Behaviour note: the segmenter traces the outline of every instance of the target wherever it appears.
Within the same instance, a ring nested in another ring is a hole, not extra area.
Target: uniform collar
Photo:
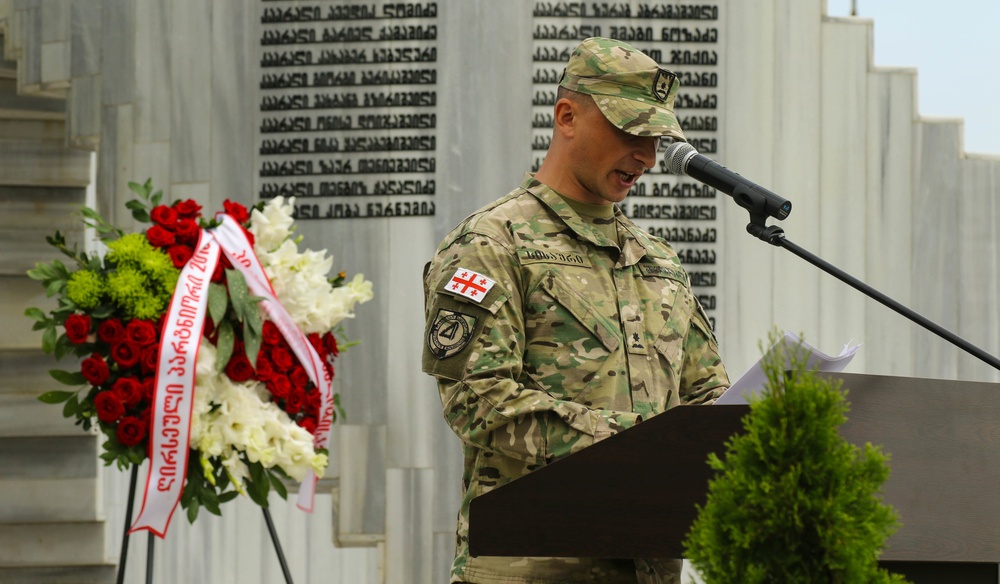
[[[521,187],[539,200],[561,219],[566,226],[579,238],[598,246],[618,248],[617,244],[611,241],[598,230],[580,217],[562,198],[557,192],[527,173],[522,180]],[[652,244],[651,238],[626,218],[616,204],[614,213],[620,240],[622,241],[622,251],[621,264],[626,265],[633,265],[643,257],[665,257],[663,253]]]

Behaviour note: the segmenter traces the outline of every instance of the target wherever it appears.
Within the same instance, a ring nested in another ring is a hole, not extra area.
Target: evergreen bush
[[[711,454],[709,464],[717,473],[710,482],[706,505],[698,507],[698,515],[684,542],[687,558],[694,564],[707,584],[749,584],[773,582],[788,584],[841,583],[905,583],[903,577],[878,567],[877,561],[887,538],[895,531],[899,519],[893,509],[881,502],[879,492],[888,475],[888,456],[870,443],[861,448],[844,441],[837,429],[845,422],[849,406],[840,383],[821,376],[807,365],[808,354],[801,346],[785,355],[778,351],[763,358],[768,383],[760,395],[750,400],[751,411],[743,420],[744,432],[729,439],[723,459]],[[772,346],[779,335],[771,334]]]

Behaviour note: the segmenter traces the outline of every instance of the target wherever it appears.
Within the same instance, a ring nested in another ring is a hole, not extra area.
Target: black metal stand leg
[[[262,507],[262,509],[269,533],[275,548],[282,570],[286,584],[292,584],[292,578],[285,558],[269,511],[268,507]]]
[[[147,549],[146,578],[146,584],[152,584],[153,580],[153,566],[154,552],[155,536],[152,532],[148,532]]]
[[[119,561],[116,584],[123,584],[125,573],[130,535],[129,531],[133,512],[134,498],[136,488],[138,471],[138,465],[133,465],[130,480],[127,508]]]

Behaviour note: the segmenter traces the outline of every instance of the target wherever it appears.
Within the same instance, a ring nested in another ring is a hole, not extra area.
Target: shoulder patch
[[[440,308],[427,333],[427,346],[431,353],[439,360],[447,358],[461,352],[472,340],[477,317],[460,312]]]
[[[495,281],[485,276],[474,271],[459,267],[449,281],[445,284],[443,289],[447,291],[470,299],[477,303],[481,303],[491,288],[495,285]]]

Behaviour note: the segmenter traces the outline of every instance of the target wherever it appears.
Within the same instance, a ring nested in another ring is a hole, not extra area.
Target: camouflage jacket
[[[463,490],[452,582],[604,582],[664,582],[672,579],[650,579],[636,574],[635,564],[589,559],[470,558],[468,554],[468,512],[470,500],[552,461],[571,454],[676,405],[709,403],[729,385],[710,326],[675,252],[664,242],[649,236],[616,210],[614,218],[622,248],[580,217],[553,191],[528,175],[519,188],[470,216],[444,239],[425,274],[426,326],[423,370],[437,378],[444,417],[463,442],[465,460]]]

